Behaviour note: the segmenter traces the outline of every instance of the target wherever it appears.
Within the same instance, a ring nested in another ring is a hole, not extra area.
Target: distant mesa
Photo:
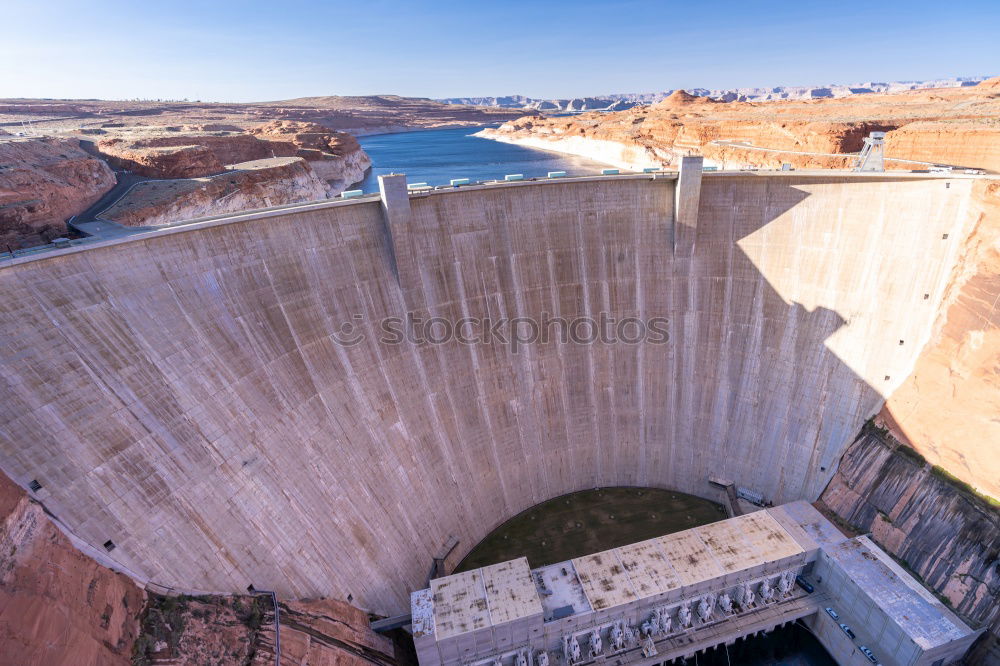
[[[985,80],[981,82],[977,85],[977,88],[982,89],[996,89],[1000,90],[1000,76],[996,76]]]
[[[684,90],[680,89],[673,92],[667,97],[654,105],[655,108],[676,108],[695,104],[712,103],[719,103],[718,101],[706,96],[696,96],[689,93]]]
[[[783,86],[710,89],[704,88],[689,88],[686,92],[695,96],[711,98],[716,101],[729,102],[737,101],[746,102],[840,98],[856,95],[878,93],[894,93],[911,90],[938,88],[958,88],[975,86],[988,78],[984,76],[974,77],[955,77],[922,81],[866,82],[843,85],[828,84],[805,86]],[[620,111],[643,105],[654,104],[670,96],[675,90],[669,89],[663,91],[639,93],[618,93],[571,99],[544,99],[515,95],[482,97],[445,98],[436,101],[452,104],[463,104],[560,112],[603,111]]]

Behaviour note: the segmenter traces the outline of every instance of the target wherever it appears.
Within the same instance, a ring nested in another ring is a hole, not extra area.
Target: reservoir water
[[[597,174],[609,165],[582,158],[523,147],[470,136],[483,128],[477,127],[419,131],[358,137],[359,141],[372,160],[373,166],[360,186],[365,192],[378,192],[377,176],[390,173],[406,173],[408,183],[426,182],[430,185],[447,185],[452,178],[468,178],[473,181],[502,178],[508,174],[523,174],[526,178],[544,176],[550,171],[566,171],[569,176]]]

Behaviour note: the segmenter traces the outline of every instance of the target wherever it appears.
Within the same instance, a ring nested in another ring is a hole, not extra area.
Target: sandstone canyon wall
[[[245,131],[235,126],[213,124],[179,127],[130,128],[116,127],[100,130],[101,134],[115,133],[83,148],[79,138],[37,138],[7,137],[0,139],[0,250],[36,246],[68,233],[66,219],[87,212],[87,216],[96,216],[130,226],[157,225],[199,217],[333,197],[363,179],[372,162],[354,137],[313,123],[275,120]],[[102,200],[118,181],[109,164],[127,173],[121,187]],[[130,180],[155,179],[124,189]],[[100,200],[100,211],[87,209]],[[115,204],[112,214],[106,214],[109,204]]]
[[[103,139],[97,143],[97,150],[113,165],[150,178],[165,179],[202,177],[221,173],[227,165],[280,157],[298,157],[310,162],[320,178],[331,182],[331,192],[337,194],[350,184],[361,180],[370,162],[355,138],[348,134],[335,131],[314,123],[282,121],[276,121],[253,128],[247,133],[228,131],[208,132],[166,132],[159,130],[149,136],[141,134]]]
[[[683,155],[703,154],[710,163],[725,168],[776,168],[787,162],[796,168],[843,168],[850,165],[850,158],[839,155],[860,151],[863,137],[874,131],[886,131],[887,157],[1000,171],[1000,129],[994,121],[1000,110],[1000,94],[993,80],[971,87],[825,100],[760,102],[723,102],[678,91],[656,103],[613,113],[588,113],[570,117],[527,116],[481,132],[482,137],[579,155],[629,169],[675,165]],[[891,169],[913,169],[921,166],[892,160],[886,166]]]
[[[274,612],[268,596],[198,597],[150,595],[125,575],[106,568],[75,548],[38,504],[0,472],[0,663],[21,666],[124,666],[213,664],[219,666],[269,666],[275,663]],[[387,639],[371,631],[367,614],[346,602],[328,599],[280,602],[281,665],[344,666],[396,665],[396,647]]]
[[[858,530],[872,533],[873,538],[886,550],[903,561],[957,610],[981,626],[986,625],[994,635],[1000,634],[1000,524],[1000,513],[997,508],[951,483],[890,436],[869,425],[864,429],[842,458],[837,473],[820,499],[826,506]]]
[[[124,575],[105,568],[77,550],[49,520],[39,504],[29,499],[24,491],[0,472],[0,654],[2,663],[23,666],[128,666],[131,662],[132,649],[139,632],[139,616],[145,600],[145,592]]]
[[[66,219],[83,211],[115,185],[115,176],[107,164],[82,150],[78,140],[49,138],[27,139],[0,138],[0,250],[5,251],[7,246],[17,249],[23,245],[37,245],[67,233]]]
[[[265,159],[227,166],[222,174],[213,177],[139,183],[133,187],[125,197],[105,211],[100,217],[128,226],[155,226],[224,214],[288,204],[327,199],[331,192],[328,182],[318,177],[310,163],[299,157]]]
[[[992,180],[976,183],[969,203],[974,229],[965,242],[930,342],[920,356],[910,377],[888,397],[879,419],[899,439],[915,449],[932,464],[941,465],[952,474],[985,494],[1000,499],[1000,423],[995,416],[1000,413],[1000,182]]]
[[[371,162],[354,137],[312,123],[277,121],[254,128],[248,133],[226,131],[145,136],[104,139],[97,144],[97,149],[114,165],[156,180],[137,183],[129,189],[109,208],[100,213],[100,218],[131,226],[155,226],[228,213],[317,200],[333,197],[362,179]]]

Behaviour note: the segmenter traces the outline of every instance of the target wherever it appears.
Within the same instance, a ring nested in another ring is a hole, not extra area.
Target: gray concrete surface
[[[631,176],[502,184],[411,195],[407,240],[390,235],[378,200],[327,202],[208,220],[1,263],[0,467],[24,487],[36,478],[48,493],[44,503],[79,538],[97,547],[114,540],[110,560],[164,586],[237,593],[250,584],[294,597],[335,595],[387,614],[404,609],[438,547],[453,535],[467,548],[515,513],[552,496],[601,485],[650,485],[715,497],[706,480],[716,474],[777,501],[817,498],[860,425],[907,374],[932,330],[955,260],[972,223],[966,207],[971,179],[794,172],[790,174],[705,174],[690,257],[675,256],[671,243],[675,179]],[[421,317],[611,317],[668,318],[669,344],[530,343],[516,353],[502,344],[391,345],[379,342],[380,321],[409,312]],[[407,271],[392,271],[393,243],[410,251]],[[356,346],[336,343],[349,322],[365,335]]]

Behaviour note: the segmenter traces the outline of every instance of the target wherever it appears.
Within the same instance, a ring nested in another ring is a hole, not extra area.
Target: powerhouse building
[[[430,587],[411,594],[414,639],[421,666],[574,666],[604,662],[652,665],[686,657],[801,620],[840,664],[883,664],[887,666],[941,666],[960,658],[979,634],[967,626],[866,537],[848,538],[809,504],[799,501],[636,543],[532,569],[524,557],[432,580]]]

